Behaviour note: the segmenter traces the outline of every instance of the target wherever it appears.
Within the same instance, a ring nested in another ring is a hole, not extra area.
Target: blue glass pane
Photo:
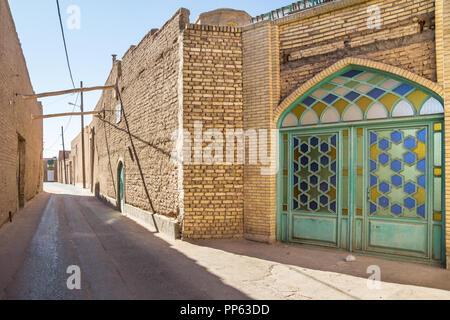
[[[331,144],[335,147],[337,146],[337,135],[333,135],[335,136],[332,136],[331,140]]]
[[[322,100],[328,104],[332,104],[337,98],[338,100],[338,97],[332,94],[330,94],[328,95]]]
[[[329,150],[329,145],[325,143],[322,143],[320,147],[320,148],[323,153],[327,153]]]
[[[400,215],[402,214],[402,210],[403,210],[401,206],[397,204],[393,205],[391,208],[391,212],[396,215]]]
[[[306,153],[309,151],[309,146],[306,144],[302,144],[300,148],[301,152]]]
[[[303,191],[307,191],[308,189],[308,184],[305,182],[301,182],[300,187],[301,190]]]
[[[425,143],[426,141],[426,133],[427,133],[426,129],[421,130],[418,134],[418,139],[421,141]]]
[[[374,144],[378,139],[378,137],[375,133],[371,132],[370,135],[370,145]]]
[[[378,178],[376,176],[372,175],[370,175],[370,181],[371,187],[372,187],[378,184]]]
[[[416,160],[416,155],[413,153],[410,152],[404,155],[404,161],[409,164],[413,164]]]
[[[382,193],[386,193],[390,191],[390,185],[384,182],[383,182],[379,185],[379,189]]]
[[[408,93],[412,90],[414,89],[414,88],[406,84],[402,84],[394,90],[393,91],[398,94],[403,96],[404,95]]]
[[[319,143],[319,139],[315,137],[314,137],[310,139],[310,142],[311,146],[316,147],[318,144]]]
[[[421,188],[426,188],[426,178],[424,174],[423,176],[422,176],[418,178],[418,182],[419,186],[423,187]]]
[[[295,138],[294,139],[294,148],[298,147],[299,143],[299,140]]]
[[[299,169],[299,165],[298,164],[294,162],[293,166],[294,168],[294,172],[297,172]]]
[[[416,146],[416,140],[413,138],[412,138],[408,137],[410,138],[405,139],[404,144],[404,146],[408,149],[414,149]]]
[[[323,181],[320,185],[320,189],[322,192],[326,192],[329,190],[329,186],[328,183],[324,182]]]
[[[412,198],[408,198],[404,200],[404,206],[409,209],[413,209],[416,205],[416,203],[415,199]]]
[[[322,156],[320,161],[323,166],[327,166],[329,163],[329,157],[326,156]]]
[[[311,176],[309,180],[311,184],[315,186],[316,185],[318,184],[318,177],[314,175],[312,176]]]
[[[357,99],[357,98],[361,95],[353,91],[352,91],[346,95],[345,94],[345,98],[351,101],[353,101]]]
[[[320,198],[320,202],[323,206],[327,205],[329,200],[327,196],[321,196]]]
[[[333,176],[330,178],[330,182],[335,188],[336,186],[336,184],[337,176]]]
[[[402,169],[402,162],[398,160],[394,160],[391,164],[391,169],[396,172],[400,172]]]
[[[294,186],[298,184],[299,180],[297,176],[294,175]]]
[[[317,202],[313,201],[311,201],[309,205],[309,207],[310,209],[315,211],[316,210],[318,209],[318,205]]]
[[[380,155],[379,158],[379,162],[384,165],[385,164],[389,162],[390,158],[390,156],[388,154],[384,153]]]
[[[375,161],[371,160],[370,161],[370,170],[371,172],[376,170],[377,169],[377,165]]]
[[[310,166],[310,170],[313,172],[315,172],[319,171],[319,166],[317,162],[313,162]]]
[[[300,199],[301,203],[306,204],[308,201],[308,197],[307,195],[304,195],[300,196]]]
[[[379,148],[382,150],[387,150],[390,146],[390,144],[388,140],[384,139],[380,140],[379,144]]]
[[[370,213],[372,214],[376,212],[377,210],[377,206],[372,202],[370,202]]]
[[[300,161],[303,166],[306,166],[309,162],[309,158],[306,156],[305,156],[301,158]]]
[[[423,172],[426,172],[426,160],[424,159],[418,162],[418,169]]]
[[[394,186],[398,187],[402,185],[403,183],[403,179],[402,177],[398,175],[394,175],[393,177],[392,175],[391,181]]]
[[[330,205],[330,209],[334,212],[336,212],[336,202],[332,202]]]
[[[310,106],[317,101],[315,99],[311,97],[306,97],[308,98],[304,99],[302,103],[307,106],[309,107]]]
[[[334,162],[331,164],[331,168],[332,172],[336,173],[336,162]]]
[[[362,73],[364,71],[356,70],[352,70],[347,72],[342,75],[344,77],[352,78]]]
[[[418,215],[422,217],[423,218],[425,218],[426,214],[425,205],[422,205],[418,207]]]
[[[402,141],[403,137],[402,133],[397,131],[391,134],[391,138],[393,142],[398,143],[401,141]]]
[[[293,200],[293,208],[294,210],[298,208],[299,205],[297,201],[295,200]]]
[[[384,208],[388,207],[390,202],[388,198],[383,196],[384,197],[380,197],[379,200],[379,205],[383,207]]]
[[[416,192],[416,188],[415,184],[414,184],[410,182],[408,183],[404,186],[404,191],[409,194],[412,194]]]
[[[367,95],[375,99],[377,99],[384,94],[385,94],[385,91],[378,88],[374,88],[374,89],[370,91]]]

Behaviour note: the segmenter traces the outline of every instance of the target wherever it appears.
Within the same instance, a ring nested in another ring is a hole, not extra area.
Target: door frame
[[[428,125],[432,122],[440,122],[444,123],[444,116],[440,114],[438,115],[432,115],[374,120],[366,121],[360,121],[330,124],[323,124],[310,126],[279,129],[279,157],[280,169],[277,174],[276,181],[276,237],[278,241],[295,244],[303,244],[296,241],[294,242],[290,241],[292,232],[291,225],[290,213],[292,194],[291,188],[292,184],[292,161],[288,158],[288,212],[283,211],[283,181],[284,145],[283,136],[288,134],[288,157],[290,156],[292,135],[299,134],[305,135],[312,134],[316,134],[319,127],[321,133],[338,132],[344,128],[354,132],[358,128],[364,128],[364,130],[378,128],[389,129],[398,126],[409,126]],[[384,256],[400,260],[424,262],[430,264],[444,264],[446,259],[445,234],[446,217],[445,196],[445,143],[442,143],[442,209],[441,234],[441,254],[442,260],[438,261],[428,258],[419,258],[399,255],[395,254],[358,250],[354,250],[354,225],[356,218],[353,210],[350,206],[354,206],[354,201],[349,201],[349,212],[347,224],[347,233],[346,237],[347,247],[346,251],[362,253],[368,255]],[[356,187],[354,182],[355,170],[351,170],[349,174],[349,188],[350,192],[349,196],[353,199],[356,195]],[[427,208],[429,213],[427,218],[432,219],[432,209],[430,212],[430,207],[433,203],[432,188],[428,188],[427,192],[428,202]],[[342,196],[342,192],[338,192],[339,207],[338,212],[338,228],[341,228],[342,218],[341,208]],[[357,151],[353,139],[349,143],[349,156],[356,156]],[[342,180],[339,172],[338,177],[338,188],[342,191]],[[432,242],[428,233],[428,249],[430,253]],[[339,168],[341,168],[342,164],[341,158],[343,154],[339,154],[338,158]],[[442,138],[444,141],[445,135],[445,126],[442,126]],[[343,148],[341,139],[339,142],[339,153],[341,153]],[[363,227],[366,228],[366,213],[363,216]],[[341,239],[339,239],[340,229],[338,229],[338,248],[340,248]],[[428,232],[434,225],[428,220]],[[368,237],[366,229],[362,242]],[[428,184],[433,176],[431,173],[427,179]],[[427,156],[428,158],[432,149],[430,146]],[[350,134],[350,138],[354,139],[355,134]],[[367,178],[364,175],[364,186]],[[365,157],[367,161],[366,150],[364,150]],[[430,133],[426,139],[431,139]],[[427,165],[431,165],[429,160]]]
[[[125,193],[126,195],[125,188],[125,167],[124,162],[123,160],[119,160],[117,167],[117,207],[119,211],[123,214],[124,214],[125,200]],[[120,194],[120,186],[122,175],[122,171],[123,173],[123,199],[121,199]]]

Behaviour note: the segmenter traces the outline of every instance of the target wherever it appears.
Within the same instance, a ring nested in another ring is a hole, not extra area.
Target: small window
[[[118,104],[116,107],[116,123],[120,123],[121,122],[122,114],[122,109],[121,104]]]

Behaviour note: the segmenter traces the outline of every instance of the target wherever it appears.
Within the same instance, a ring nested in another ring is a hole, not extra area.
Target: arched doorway
[[[397,75],[361,66],[349,65],[320,82],[296,99],[279,118],[281,170],[277,182],[278,201],[277,220],[277,236],[279,241],[326,246],[367,253],[404,257],[440,263],[444,260],[444,184],[443,102],[441,97],[431,90]]]
[[[123,162],[121,160],[118,165],[117,176],[117,206],[120,211],[120,212],[124,213],[125,197],[125,179]]]

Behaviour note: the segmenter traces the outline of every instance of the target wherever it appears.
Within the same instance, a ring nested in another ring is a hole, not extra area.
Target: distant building
[[[58,170],[58,161],[56,157],[52,158],[47,158],[43,159],[43,162],[44,182],[58,182],[58,175],[59,177]]]
[[[226,26],[237,27],[241,27],[250,24],[252,17],[245,11],[223,8],[200,14],[200,15],[194,24],[207,25]]]
[[[9,217],[9,213],[14,214],[38,193],[42,190],[43,172],[42,168],[43,134],[42,120],[32,120],[32,115],[42,115],[42,107],[40,103],[34,100],[23,100],[20,94],[34,94],[30,80],[25,60],[9,6],[8,1],[2,0],[0,4],[0,134],[1,138],[0,149],[0,227]]]
[[[64,184],[72,184],[71,179],[71,169],[70,171],[71,165],[70,156],[71,152],[69,151],[59,151],[58,162],[58,182]]]

